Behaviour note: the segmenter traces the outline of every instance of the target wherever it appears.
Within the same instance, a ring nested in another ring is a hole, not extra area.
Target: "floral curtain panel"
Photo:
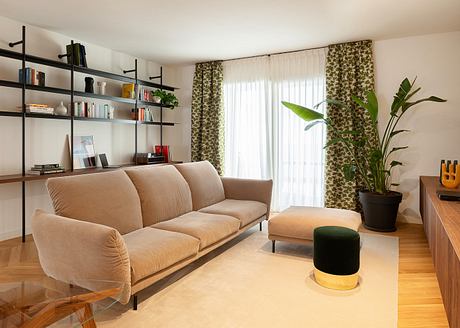
[[[224,143],[224,121],[223,98],[223,65],[221,61],[213,61],[215,62],[198,63],[195,70],[192,95],[192,105],[191,122],[192,126],[191,137],[191,149],[192,161],[209,160],[221,175],[223,171]]]
[[[327,116],[337,122],[339,130],[363,130],[370,143],[378,143],[378,137],[372,132],[369,114],[356,106],[352,100],[351,96],[365,97],[366,92],[374,88],[374,72],[372,52],[372,41],[359,41],[340,44],[330,45],[326,61],[326,90],[327,98],[339,100],[347,104],[352,110],[351,112],[334,106],[327,106]],[[357,190],[364,185],[359,179],[352,181],[345,180],[342,171],[343,164],[351,162],[350,157],[341,145],[331,145],[326,152],[326,166],[325,181],[326,185],[325,196],[325,207],[360,210]],[[327,133],[327,142],[333,137]]]

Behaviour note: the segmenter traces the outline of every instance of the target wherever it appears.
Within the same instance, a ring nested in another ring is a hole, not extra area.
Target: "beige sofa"
[[[272,181],[228,178],[221,178],[209,161],[174,165],[145,166],[94,174],[55,178],[49,179],[47,185],[56,214],[50,214],[38,209],[32,217],[33,236],[38,250],[40,262],[46,274],[54,278],[88,288],[97,288],[91,280],[107,280],[124,282],[124,288],[120,302],[125,305],[134,294],[134,307],[138,306],[136,293],[220,246],[268,217],[272,190]]]

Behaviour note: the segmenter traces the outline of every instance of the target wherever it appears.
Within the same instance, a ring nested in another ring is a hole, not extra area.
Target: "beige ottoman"
[[[346,227],[357,231],[361,223],[361,215],[355,211],[339,209],[298,206],[292,206],[269,220],[268,223],[268,236],[272,243],[272,252],[275,253],[275,241],[283,241],[304,244],[311,244],[313,240],[313,232],[315,228],[325,226],[335,226]]]

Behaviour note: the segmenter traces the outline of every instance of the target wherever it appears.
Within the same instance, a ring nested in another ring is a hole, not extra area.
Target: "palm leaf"
[[[286,107],[292,111],[298,116],[304,120],[307,121],[322,120],[324,119],[324,115],[313,110],[302,106],[291,103],[290,102],[282,101],[282,104]]]

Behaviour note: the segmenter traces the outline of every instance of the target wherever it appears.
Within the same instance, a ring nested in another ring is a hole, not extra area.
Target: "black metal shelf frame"
[[[0,49],[0,57],[4,57],[19,60],[21,61],[22,73],[22,79],[21,83],[12,81],[0,80],[0,86],[5,87],[21,89],[22,107],[21,112],[0,111],[0,116],[21,117],[22,141],[22,163],[21,172],[23,177],[26,177],[26,156],[25,151],[26,147],[25,143],[26,137],[26,118],[70,120],[70,140],[73,140],[74,132],[74,121],[113,122],[113,123],[134,124],[135,142],[134,149],[135,147],[134,157],[137,161],[138,145],[138,127],[140,124],[147,125],[156,125],[160,127],[160,147],[163,148],[163,126],[174,126],[175,123],[169,122],[163,122],[163,108],[168,107],[160,104],[133,99],[82,92],[74,90],[74,76],[76,72],[135,84],[135,91],[141,85],[162,90],[174,91],[178,88],[171,87],[163,84],[163,71],[161,66],[159,76],[152,77],[152,79],[160,78],[160,83],[155,83],[138,79],[138,75],[137,58],[134,62],[134,69],[124,71],[124,73],[134,73],[134,78],[112,73],[73,65],[74,61],[71,53],[59,55],[59,58],[68,57],[71,64],[63,62],[26,54],[26,29],[24,25],[22,28],[22,39],[18,41],[9,43],[10,48],[18,45],[22,46],[21,53],[5,49]],[[139,105],[159,107],[160,113],[160,122],[155,122],[132,120],[80,117],[75,116],[74,97],[80,97],[101,99],[115,102],[133,104],[136,117],[138,117],[139,111]],[[52,115],[36,113],[28,113],[26,110],[26,90],[68,95],[70,96],[70,115]],[[70,71],[71,85],[69,89],[32,85],[26,84],[26,62],[39,64]],[[24,178],[22,182],[22,241],[25,242],[26,214],[26,186]],[[73,142],[70,142],[70,154],[71,170],[73,173]],[[75,41],[71,40],[72,49]]]
[[[36,56],[25,54],[25,61],[27,62],[34,63],[61,69],[70,70],[74,67],[74,72],[86,74],[96,76],[128,83],[135,83],[135,79],[127,76],[79,66],[75,66],[61,61],[58,61]],[[177,88],[172,86],[164,85],[143,80],[137,80],[138,84],[140,85],[171,91],[177,90]],[[5,49],[0,49],[0,57],[5,57],[13,59],[22,60],[23,57],[21,53]]]

